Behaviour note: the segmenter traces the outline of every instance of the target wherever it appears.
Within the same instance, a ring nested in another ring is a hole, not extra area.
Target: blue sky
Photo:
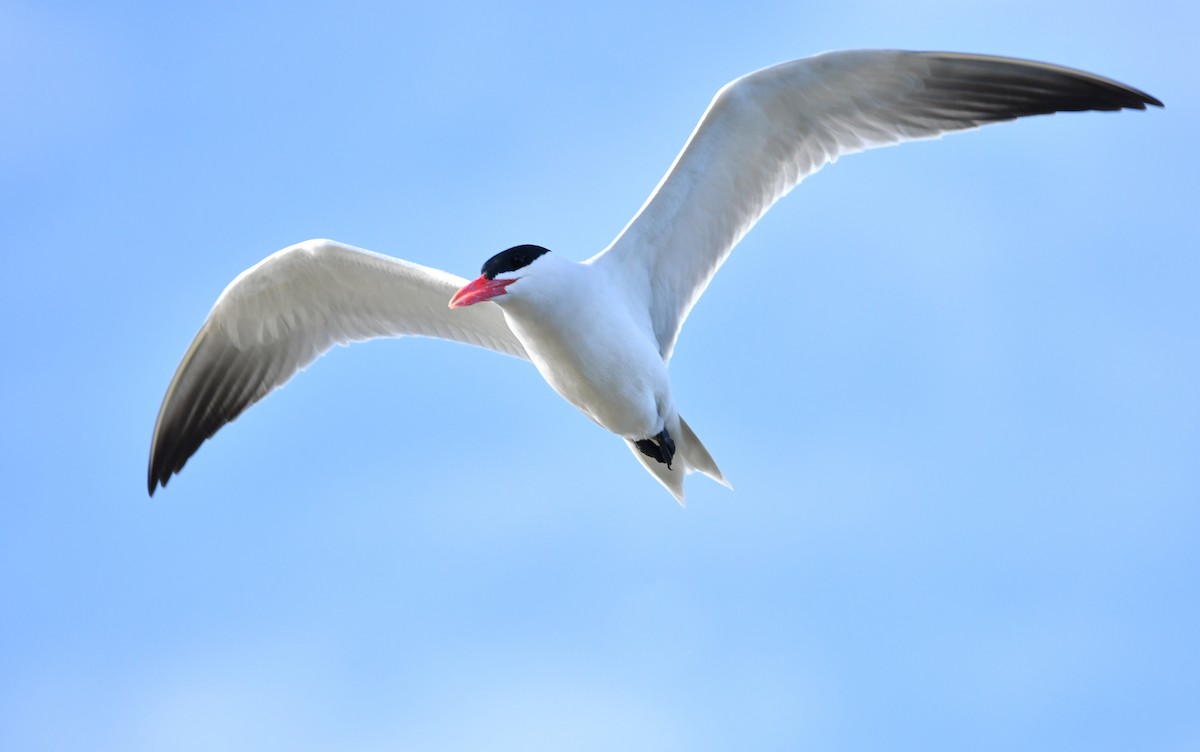
[[[16,3],[0,4],[0,214],[6,238],[0,300],[7,340],[0,529],[0,748],[28,750],[760,749],[1189,750],[1200,749],[1200,472],[1200,397],[1195,50],[1196,9],[1189,3],[946,2],[487,4],[417,8],[373,3]],[[946,49],[1016,55],[1082,67],[1143,88],[1168,103],[1162,112],[1054,116],[848,158],[804,183],[746,238],[690,316],[672,364],[675,399],[736,490],[693,477],[683,511],[614,440],[557,397],[527,364],[469,348],[426,340],[375,342],[336,351],[218,435],[153,502],[145,496],[145,466],[155,413],[176,365],[220,290],[241,270],[292,242],[321,235],[471,276],[494,251],[529,241],[581,259],[608,244],[656,184],[716,89],[735,76],[778,61],[849,46]]]

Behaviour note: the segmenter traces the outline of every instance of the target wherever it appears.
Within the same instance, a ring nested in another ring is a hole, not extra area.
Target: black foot
[[[641,452],[659,462],[667,465],[669,470],[672,469],[672,463],[675,452],[675,445],[665,427],[654,439],[644,439],[636,441],[635,444]]]

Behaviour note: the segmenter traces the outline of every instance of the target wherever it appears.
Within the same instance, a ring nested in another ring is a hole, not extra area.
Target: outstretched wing
[[[607,250],[592,259],[644,295],[663,360],[669,360],[681,325],[712,277],[737,242],[773,204],[806,177],[845,154],[1025,116],[1063,111],[1137,109],[1162,103],[1148,94],[1093,74],[1049,64],[999,57],[937,52],[849,51],[828,53],[763,69],[735,80],[718,92],[685,146],[646,203]]]
[[[467,280],[445,272],[326,240],[311,240],[281,250],[239,275],[222,293],[184,357],[167,390],[154,428],[148,472],[148,489],[151,495],[184,465],[204,441],[333,346],[371,338],[410,335],[437,337],[479,346],[524,359],[525,350],[510,330],[497,306],[488,304],[450,311],[447,301]]]

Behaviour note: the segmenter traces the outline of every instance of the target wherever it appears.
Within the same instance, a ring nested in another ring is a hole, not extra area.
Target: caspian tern
[[[148,474],[149,494],[177,473],[205,440],[335,345],[380,337],[419,335],[455,340],[531,361],[552,388],[596,423],[622,438],[645,468],[683,504],[685,475],[696,471],[728,486],[719,468],[675,407],[667,368],[681,327],[691,309],[734,246],[768,209],[802,180],[841,155],[1026,116],[1064,111],[1139,109],[1163,104],[1148,94],[1096,75],[1050,64],[1000,57],[942,52],[848,51],[827,53],[762,69],[721,87],[671,167],[633,219],[607,248],[584,262],[573,262],[536,245],[519,245],[489,258],[474,282],[434,269],[328,240],[311,240],[283,249],[239,275],[221,294],[178,368],[166,392],[153,433]]]

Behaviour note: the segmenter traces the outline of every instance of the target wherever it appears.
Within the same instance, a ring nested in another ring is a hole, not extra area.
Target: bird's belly
[[[642,374],[632,371],[619,361],[585,363],[568,361],[558,358],[551,361],[535,357],[535,365],[552,388],[565,399],[604,428],[623,437],[637,439],[655,435],[663,427],[653,381]]]
[[[666,368],[657,352],[643,353],[626,339],[609,343],[591,336],[583,341],[542,334],[532,346],[527,342],[526,349],[532,361],[544,378],[557,393],[605,429],[626,438],[640,439],[655,435],[662,430],[664,406],[670,402]]]

